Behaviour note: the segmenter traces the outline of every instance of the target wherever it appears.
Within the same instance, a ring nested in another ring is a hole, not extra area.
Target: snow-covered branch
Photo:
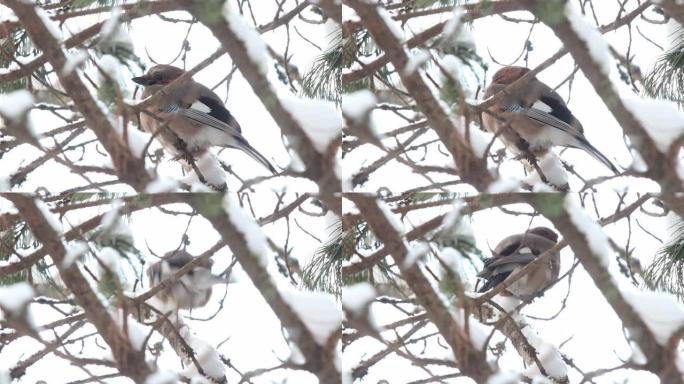
[[[409,89],[418,107],[424,114],[451,155],[462,179],[473,185],[479,190],[484,190],[493,182],[494,178],[486,168],[486,159],[471,146],[472,135],[467,137],[467,133],[472,134],[471,130],[464,126],[466,123],[462,121],[456,122],[449,114],[433,90],[429,87],[426,78],[418,71],[404,71],[409,62],[410,57],[396,33],[399,27],[394,21],[382,16],[378,5],[358,0],[345,0],[345,4],[353,8],[362,20],[378,46],[383,49],[393,65],[398,71],[404,86]]]
[[[638,99],[634,96],[622,96],[611,82],[608,74],[610,67],[607,45],[600,33],[589,24],[569,0],[563,8],[551,12],[544,1],[525,0],[526,7],[551,28],[569,51],[582,71],[617,121],[632,145],[636,148],[648,167],[643,176],[651,178],[660,184],[663,196],[669,207],[684,217],[684,200],[681,195],[684,183],[680,174],[681,164],[680,151],[682,147],[681,137],[684,133],[684,117],[677,113],[675,105],[661,101]],[[661,121],[660,116],[667,116],[667,121]],[[663,139],[668,142],[659,144]]]
[[[639,303],[629,300],[628,295],[637,290],[625,283],[620,284],[619,280],[624,278],[611,270],[611,257],[607,237],[598,223],[592,221],[573,195],[545,195],[528,196],[529,203],[549,219],[560,232],[607,301],[619,317],[622,323],[648,360],[645,368],[659,376],[664,383],[681,383],[683,376],[676,363],[681,358],[677,349],[667,348],[665,343],[659,343],[653,329],[649,327],[646,319],[640,315],[639,306],[648,305],[648,299]],[[659,311],[670,311],[670,308],[659,307]]]
[[[223,17],[205,13],[204,3],[184,3],[185,8],[207,26],[221,43],[231,57],[233,61],[279,126],[304,167],[302,175],[318,183],[322,197],[334,212],[341,214],[341,203],[333,195],[341,190],[341,181],[337,171],[338,167],[338,152],[342,126],[342,119],[331,103],[297,98],[293,95],[280,92],[271,84],[267,74],[270,65],[266,45],[256,31],[246,24],[241,15],[233,8],[232,4],[226,3],[222,10]]]
[[[295,344],[294,348],[298,348],[305,360],[300,367],[317,375],[321,383],[340,383],[341,373],[336,363],[341,322],[341,308],[332,309],[320,307],[312,313],[312,307],[305,311],[296,306],[304,304],[308,298],[302,297],[297,298],[298,292],[289,292],[285,286],[276,282],[277,276],[272,275],[267,267],[268,261],[266,238],[262,231],[252,219],[247,217],[240,207],[228,201],[233,197],[226,196],[226,203],[221,195],[200,194],[187,196],[185,201],[208,220],[233,252],[238,261],[278,318]],[[306,319],[310,316],[318,317],[312,323]],[[325,301],[334,299],[321,298],[320,305]]]
[[[151,180],[150,176],[145,167],[143,158],[135,156],[124,138],[119,134],[96,98],[91,92],[77,71],[68,72],[57,70],[58,77],[63,86],[71,96],[77,108],[83,115],[89,128],[94,132],[102,145],[109,153],[119,178],[136,190],[142,191]],[[53,68],[62,69],[66,65],[68,60],[65,51],[61,48],[61,44],[53,34],[48,24],[53,22],[49,20],[44,20],[38,16],[36,7],[31,4],[14,0],[3,0],[5,4],[13,10],[31,36],[34,43],[41,49]]]
[[[148,365],[145,356],[144,349],[135,348],[130,340],[132,336],[117,323],[92,289],[89,283],[75,263],[65,267],[63,262],[67,252],[54,223],[55,219],[52,214],[41,209],[34,198],[17,194],[7,196],[15,205],[31,228],[32,232],[51,256],[65,284],[74,295],[74,299],[83,309],[87,318],[96,328],[109,347],[120,372],[137,382],[143,382],[155,370]]]
[[[364,214],[374,233],[383,243],[394,260],[406,282],[416,296],[417,301],[424,307],[430,319],[436,326],[450,347],[459,365],[461,372],[479,382],[484,382],[497,370],[488,363],[482,350],[483,346],[476,335],[480,330],[476,329],[477,323],[472,319],[468,322],[460,315],[454,314],[446,301],[430,282],[419,265],[415,264],[408,266],[405,261],[409,252],[407,245],[403,239],[395,222],[396,218],[386,216],[393,214],[381,208],[375,197],[360,195],[348,196]]]

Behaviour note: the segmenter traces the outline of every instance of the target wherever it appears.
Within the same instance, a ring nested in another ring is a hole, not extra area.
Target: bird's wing
[[[206,126],[217,129],[230,136],[233,140],[233,144],[225,144],[224,146],[240,149],[267,168],[272,174],[277,174],[277,171],[269,161],[253,147],[247,141],[242,135],[238,125],[230,125],[220,120],[208,113],[197,109],[197,102],[187,108],[181,108],[175,104],[172,108],[164,111],[177,113],[193,121]]]
[[[495,256],[484,261],[484,269],[477,275],[484,278],[501,273],[509,273],[515,268],[529,263],[535,259],[536,257],[552,247],[555,243],[548,239],[533,233],[527,232],[522,234],[517,234],[509,236],[500,241],[493,252]]]
[[[560,103],[555,98],[543,97],[529,108],[525,108],[518,104],[510,105],[505,109],[510,112],[524,113],[528,117],[533,120],[552,128],[557,129],[568,135],[569,140],[565,143],[557,143],[557,144],[584,150],[597,160],[605,164],[614,174],[619,174],[619,172],[609,159],[588,142],[584,136],[581,124],[577,123],[572,123],[577,121],[565,105]]]
[[[523,114],[529,118],[542,124],[562,131],[568,135],[575,136],[578,134],[577,129],[554,115],[550,112],[553,112],[550,106],[542,101],[540,100],[528,108],[524,107],[521,102],[508,103],[503,109],[504,112],[515,113],[519,113]],[[557,112],[557,114],[561,114],[564,112]]]
[[[524,111],[525,115],[530,118],[552,128],[558,129],[567,134],[572,139],[565,143],[563,145],[584,150],[597,160],[605,164],[610,170],[616,174],[619,174],[619,172],[609,159],[588,142],[588,140],[583,135],[582,131],[551,114],[543,111],[535,107],[537,103],[531,108],[529,108]]]
[[[509,273],[505,274],[499,274],[484,278],[484,283],[478,290],[477,288],[477,292],[482,293],[487,291],[495,287],[500,284],[511,274]]]
[[[208,104],[199,99],[192,104],[186,107],[183,106],[178,103],[170,103],[161,108],[160,111],[168,113],[176,113],[182,115],[195,122],[221,131],[232,136],[237,136],[241,137],[241,129],[228,110],[223,107],[220,109],[210,102]],[[212,99],[206,98],[205,101]],[[210,105],[214,105],[213,109]],[[232,125],[230,121],[234,122]],[[228,120],[223,121],[222,119]]]
[[[163,112],[179,114],[194,122],[219,130],[229,136],[232,140],[222,144],[214,144],[240,149],[267,168],[272,174],[277,174],[277,171],[269,161],[245,140],[241,133],[241,127],[233,116],[223,105],[216,95],[208,89],[204,89],[204,92],[198,96],[192,104],[184,106],[180,105],[182,101],[169,104],[162,109]]]
[[[242,138],[239,126],[234,126],[220,120],[204,111],[197,109],[197,102],[188,108],[178,108],[175,112],[188,118],[193,121],[209,127],[217,129],[236,138]]]
[[[507,237],[500,241],[497,245],[494,250],[494,254],[498,256],[507,256],[512,254],[519,250],[521,246],[521,242],[523,238],[524,234],[515,234]],[[497,258],[493,258],[494,260]]]
[[[199,110],[232,127],[239,132],[241,132],[241,128],[238,122],[233,116],[225,107],[221,101],[209,96],[200,96],[191,106],[192,109]]]
[[[517,254],[504,257],[498,257],[490,258],[485,260],[485,266],[481,272],[477,276],[485,281],[484,285],[478,289],[478,292],[484,292],[495,287],[501,283],[514,271],[518,268],[520,268],[533,261],[537,256],[533,254],[526,253],[524,254]]]
[[[495,254],[501,257],[507,257],[514,254],[523,254],[530,253],[536,255],[538,255],[553,247],[555,242],[547,238],[531,232],[527,232],[519,234],[515,234],[501,240],[494,250]]]
[[[193,81],[191,81],[180,87],[167,97],[165,97],[159,106],[160,111],[168,113],[176,113],[182,115],[195,122],[214,128],[227,134],[233,136],[241,134],[241,128],[239,124],[232,114],[225,107],[222,101],[215,93],[205,86]]]
[[[577,129],[581,132],[583,131],[582,126],[569,109],[563,100],[555,93],[552,95],[544,95],[540,97],[538,101],[533,104],[533,108],[539,109],[547,113],[561,121]]]
[[[511,266],[510,270],[516,267],[527,264],[534,260],[538,256],[530,253],[522,253],[499,258],[495,258],[495,260],[485,267],[493,271],[497,270],[501,267],[505,266],[507,267]]]
[[[621,172],[614,166],[610,160],[597,149],[592,145],[582,136],[576,138],[578,143],[574,145],[568,145],[571,147],[581,149],[587,152],[593,157],[599,161],[605,164],[613,173],[617,175]]]
[[[504,98],[502,108],[506,112],[526,114],[531,119],[573,135],[578,133],[582,134],[583,128],[579,122],[568,108],[564,100],[554,91],[541,83],[542,88],[531,93],[516,96],[512,95]],[[488,88],[488,93],[492,96],[505,87],[497,84],[493,84]]]
[[[548,105],[540,100],[539,99],[532,107],[521,110],[525,115],[531,119],[553,128],[558,129],[572,136],[577,136],[578,133],[576,128],[552,114],[547,108]]]

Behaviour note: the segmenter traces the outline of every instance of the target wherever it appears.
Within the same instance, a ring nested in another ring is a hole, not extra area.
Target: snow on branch
[[[116,130],[106,113],[101,107],[96,97],[92,95],[88,87],[77,71],[66,74],[59,70],[57,74],[62,85],[72,98],[77,108],[83,115],[89,128],[94,132],[101,144],[109,154],[120,179],[137,190],[144,190],[145,187],[152,179],[145,168],[143,159],[139,158],[133,154],[127,144]],[[41,18],[37,15],[35,7],[31,4],[16,0],[9,0],[4,3],[13,10],[30,35],[34,43],[45,55],[53,68],[63,68],[68,60],[67,56],[59,41],[52,34]]]
[[[100,299],[92,289],[89,282],[81,272],[77,265],[64,266],[63,261],[67,252],[58,232],[51,225],[43,210],[39,208],[33,197],[16,194],[7,196],[16,206],[37,240],[41,242],[54,261],[64,283],[74,295],[74,299],[83,309],[88,320],[92,323],[109,346],[117,366],[121,373],[137,382],[143,382],[152,372],[146,361],[144,351],[134,347],[131,343],[131,336],[123,332],[121,328],[112,317]]]
[[[494,207],[497,207],[524,201],[520,194],[501,194],[497,195],[481,195],[462,197],[464,205],[458,214],[464,215],[471,214],[478,211]],[[369,268],[383,258],[390,254],[389,248],[384,246],[371,255],[358,262],[346,264],[342,266],[341,271],[343,277],[348,277],[361,272]],[[437,216],[406,232],[405,237],[406,241],[413,241],[438,228],[443,225],[447,215],[443,214]]]
[[[487,170],[486,160],[476,154],[471,146],[468,139],[464,137],[461,126],[462,122],[457,122],[453,120],[436,95],[430,87],[420,71],[406,72],[408,71],[398,71],[405,88],[409,89],[418,107],[425,115],[433,128],[452,156],[462,179],[472,184],[480,190],[485,190],[494,180],[493,175]],[[395,68],[406,68],[410,61],[410,57],[402,42],[397,37],[388,23],[395,23],[390,19],[384,18],[380,15],[378,5],[358,0],[349,0],[345,3],[353,8],[360,17],[364,25],[372,35],[376,43],[386,54]],[[462,134],[453,134],[459,130]]]
[[[267,76],[268,65],[265,45],[256,31],[245,23],[231,4],[226,3],[223,11],[225,18],[217,18],[204,12],[202,3],[188,3],[186,9],[208,27],[226,50],[233,61],[279,126],[305,167],[302,175],[318,183],[322,197],[334,212],[341,213],[341,205],[337,199],[327,198],[341,189],[340,177],[333,170],[338,167],[338,148],[341,136],[342,120],[337,111],[326,119],[326,123],[315,129],[302,123],[305,117],[300,114],[300,107],[292,108],[292,103],[287,104],[283,99],[294,97],[276,89]],[[298,100],[298,103],[308,104],[302,108],[320,108],[312,100]],[[328,111],[332,112],[332,107],[325,107]],[[324,128],[323,132],[318,130]]]
[[[294,342],[305,361],[300,367],[318,376],[321,383],[340,383],[341,377],[340,368],[337,364],[337,347],[342,319],[341,306],[332,305],[328,296],[323,297],[319,295],[313,296],[302,293],[284,292],[284,288],[280,287],[275,277],[269,271],[263,259],[265,237],[258,226],[247,218],[241,208],[229,201],[227,205],[230,213],[225,212],[223,196],[216,194],[194,194],[185,196],[186,202],[208,220],[230,248],[240,264],[255,286],[259,290]],[[320,314],[311,313],[312,305],[317,307],[324,306]]]
[[[447,302],[427,278],[422,269],[417,265],[407,266],[405,262],[410,250],[405,242],[395,228],[391,218],[387,218],[387,211],[380,208],[375,197],[358,194],[349,196],[365,217],[375,234],[395,261],[405,280],[416,296],[417,301],[425,308],[430,319],[436,326],[450,347],[459,365],[461,372],[479,382],[485,382],[490,376],[496,372],[496,368],[490,366],[481,350],[482,346],[478,341],[478,330],[473,319],[466,322],[461,311],[457,314],[452,313]],[[464,328],[465,324],[469,325],[468,333]]]
[[[628,283],[620,283],[621,275],[611,271],[611,257],[608,253],[606,236],[598,224],[590,219],[582,207],[575,201],[576,197],[553,194],[537,194],[528,196],[528,202],[554,224],[594,282],[648,360],[644,368],[660,376],[663,382],[682,383],[682,372],[678,372],[675,364],[680,358],[677,348],[667,348],[659,342],[667,338],[654,332],[651,316],[643,317],[645,307],[652,311],[664,302],[660,299],[637,302],[648,297],[642,293],[635,293],[635,289]],[[669,329],[673,330],[681,325],[684,320],[682,308],[676,311],[662,307],[658,309],[670,314],[662,316],[661,320],[672,321],[672,314],[679,313],[677,321],[673,321],[675,325]]]
[[[33,297],[35,293],[32,287],[27,282],[21,282],[6,286],[0,287],[0,308],[8,312],[5,316],[8,317],[20,314]]]
[[[143,1],[127,4],[123,4],[118,7],[124,12],[120,17],[118,22],[123,23],[152,14],[176,10],[181,8],[175,0],[159,0],[157,1]],[[0,83],[9,82],[28,76],[49,61],[48,55],[42,54],[30,61],[25,63],[20,67],[5,73],[0,73]],[[78,46],[97,35],[108,21],[102,21],[73,34],[63,42],[64,49],[70,49]],[[89,9],[84,11],[61,13],[54,16],[53,21],[63,21],[73,17],[77,17],[86,14],[94,14],[111,11],[112,7],[105,7]],[[0,30],[5,29],[9,30],[22,26],[19,21],[8,22],[0,23]]]
[[[465,23],[484,17],[491,15],[505,13],[523,9],[523,6],[516,1],[499,1],[492,3],[480,3],[464,4],[460,7],[465,12],[460,22]],[[360,69],[348,72],[342,74],[342,83],[346,84],[360,80],[372,74],[383,66],[390,62],[390,56],[384,53],[374,60],[367,63]],[[409,49],[418,47],[443,32],[447,25],[447,21],[443,21],[416,34],[406,41],[406,45]],[[395,20],[401,21],[413,16],[400,14],[395,16]],[[454,7],[448,7],[451,12]],[[359,27],[362,25],[357,23]]]
[[[625,101],[611,81],[606,71],[605,56],[598,51],[604,38],[589,27],[569,2],[563,11],[549,11],[545,0],[524,0],[527,9],[549,26],[571,54],[575,61],[617,121],[633,146],[638,150],[649,170],[642,174],[660,183],[664,199],[668,206],[680,215],[684,217],[684,199],[680,193],[684,187],[684,182],[677,173],[679,159],[677,150],[670,150],[666,155],[660,148],[664,147],[653,139],[654,133],[662,140],[661,130],[667,129],[671,132],[664,136],[671,140],[681,136],[684,125],[680,124],[682,118],[677,118],[676,126],[670,122],[664,125],[660,119],[648,119],[651,124],[646,125],[644,119],[646,111],[635,111],[635,107],[643,108],[642,102]]]

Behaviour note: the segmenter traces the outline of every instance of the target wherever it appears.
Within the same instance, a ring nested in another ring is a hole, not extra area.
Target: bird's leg
[[[184,160],[190,163],[194,163],[194,158],[188,149],[186,143],[180,137],[176,136],[176,140],[173,146],[180,152],[172,159],[177,160]]]
[[[518,140],[516,146],[521,153],[515,158],[519,160],[524,160],[528,161],[532,165],[536,165],[537,161],[536,157],[530,148],[529,142],[528,142],[518,135]]]
[[[504,160],[506,157],[506,148],[501,148],[491,155],[491,156],[493,160],[497,165],[501,165],[501,164]]]

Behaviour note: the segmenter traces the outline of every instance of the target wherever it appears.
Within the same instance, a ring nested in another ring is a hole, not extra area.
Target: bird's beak
[[[141,76],[139,77],[135,77],[131,79],[134,82],[141,85],[148,85],[151,83],[150,79],[146,76]]]

